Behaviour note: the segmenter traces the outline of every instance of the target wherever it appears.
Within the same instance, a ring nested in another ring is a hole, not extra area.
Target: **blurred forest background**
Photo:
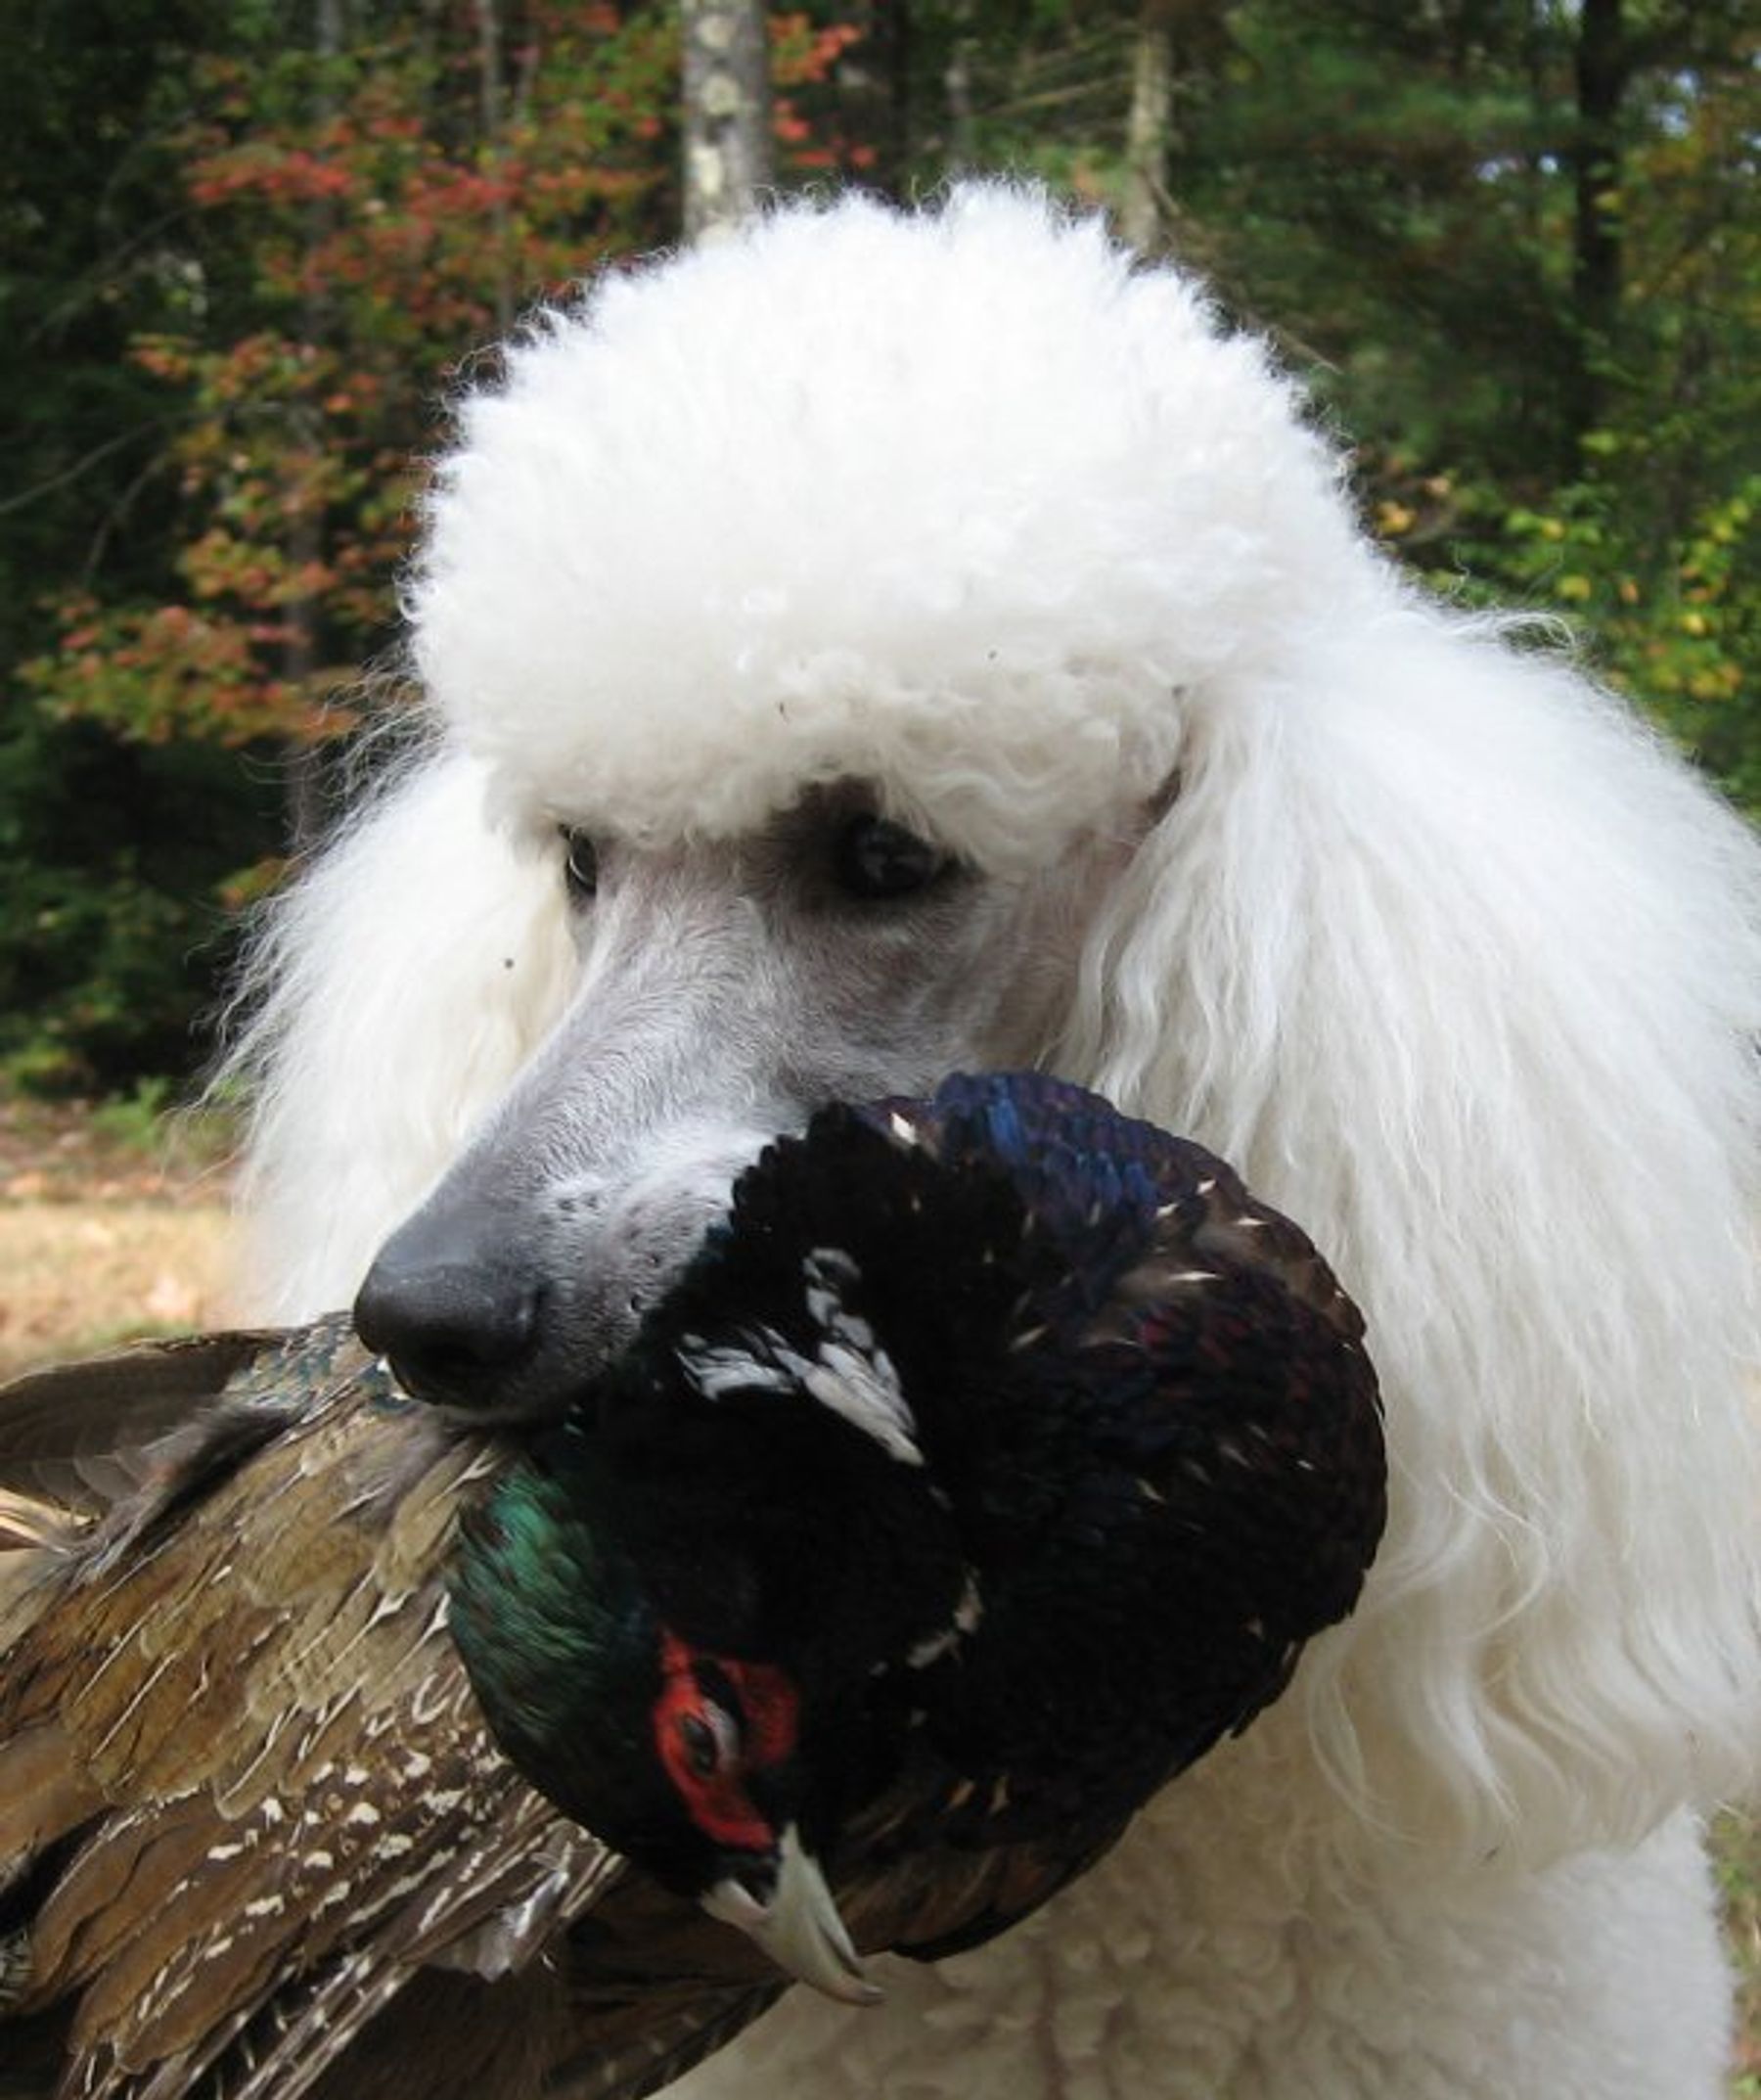
[[[158,1093],[194,1071],[239,918],[324,815],[337,750],[367,706],[396,704],[394,584],[423,470],[460,368],[539,297],[603,263],[675,241],[680,221],[679,23],[671,6],[559,0],[0,0],[0,1084],[40,1093]],[[1761,381],[1753,352],[1761,305],[1761,29],[1737,0],[820,0],[769,10],[778,185],[851,179],[905,197],[971,167],[1034,171],[1209,271],[1233,313],[1273,331],[1331,421],[1351,434],[1366,518],[1400,556],[1463,596],[1552,609],[1580,623],[1591,657],[1748,804],[1761,806]]]

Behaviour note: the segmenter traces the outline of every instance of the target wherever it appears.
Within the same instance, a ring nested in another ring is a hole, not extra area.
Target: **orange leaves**
[[[772,13],[773,131],[789,164],[797,168],[818,170],[862,169],[875,164],[874,147],[847,139],[839,125],[810,114],[789,91],[814,88],[830,80],[843,53],[862,40],[862,29],[851,23],[815,25],[805,12]]]
[[[62,653],[24,666],[23,675],[57,714],[100,719],[127,740],[161,745],[181,736],[233,745],[271,735],[317,735],[323,700],[338,678],[331,672],[301,682],[261,676],[255,654],[266,640],[284,648],[291,632],[286,626],[252,625],[175,603],[153,608],[111,611],[68,628]]]
[[[806,14],[800,12],[773,13],[770,18],[774,84],[780,88],[823,81],[829,76],[842,53],[862,40],[862,29],[851,23],[838,23],[816,27]]]
[[[190,193],[199,205],[213,206],[252,195],[279,205],[348,197],[355,184],[347,164],[303,147],[288,147],[256,140],[209,156],[191,172]]]

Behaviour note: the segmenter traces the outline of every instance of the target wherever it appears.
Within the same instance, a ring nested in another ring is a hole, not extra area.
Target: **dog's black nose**
[[[384,1245],[354,1302],[355,1329],[366,1347],[388,1359],[400,1384],[423,1399],[460,1406],[494,1407],[536,1347],[541,1291],[537,1276],[510,1240],[510,1221],[499,1211],[429,1207],[422,1209]]]

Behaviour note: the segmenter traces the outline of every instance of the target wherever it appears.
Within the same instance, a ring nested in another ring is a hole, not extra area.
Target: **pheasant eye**
[[[700,1705],[677,1712],[673,1719],[680,1765],[694,1778],[707,1780],[738,1765],[743,1752],[742,1731],[734,1715],[712,1700],[705,1700]]]
[[[798,1731],[798,1693],[788,1673],[770,1663],[708,1654],[664,1629],[660,1653],[661,1679],[653,1712],[654,1744],[661,1767],[679,1804],[700,1834],[719,1847],[765,1851],[775,1841],[775,1831],[747,1789],[751,1780],[777,1771],[795,1751]]]
[[[582,830],[563,826],[559,828],[564,850],[564,880],[569,896],[576,901],[585,901],[597,893],[599,882],[599,866],[597,850],[589,834]]]
[[[902,826],[866,811],[846,819],[835,832],[832,847],[832,873],[839,889],[853,898],[878,901],[903,897],[928,889],[953,866],[952,858],[929,842]]]
[[[701,1712],[689,1712],[680,1716],[677,1727],[686,1765],[697,1776],[706,1779],[715,1773],[723,1762],[724,1737]]]

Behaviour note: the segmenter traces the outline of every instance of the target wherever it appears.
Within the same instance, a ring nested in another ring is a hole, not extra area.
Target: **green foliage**
[[[1738,2003],[1737,2058],[1730,2100],[1761,2100],[1761,1810],[1728,1809],[1711,1826],[1711,1850],[1722,1901],[1727,1943],[1735,1958]]]
[[[97,1105],[90,1114],[91,1126],[102,1136],[144,1155],[156,1154],[161,1142],[165,1118],[172,1105],[173,1083],[166,1075],[157,1074],[138,1078],[126,1093],[116,1094]]]
[[[0,379],[11,411],[0,431],[0,672],[40,654],[56,634],[50,599],[85,592],[111,606],[159,589],[180,503],[172,447],[185,407],[128,354],[137,338],[183,327],[203,295],[203,250],[185,210],[175,139],[185,114],[183,83],[200,48],[226,32],[222,8],[194,0],[82,0],[78,7],[0,0]],[[147,1063],[184,1070],[193,1060],[192,1019],[212,992],[223,876],[276,848],[273,801],[253,780],[174,744],[142,760],[113,752],[104,736],[58,720],[15,674],[0,711],[0,1064],[22,1083],[69,1091],[124,1080]]]
[[[1611,64],[1619,90],[1609,142],[1618,183],[1595,199],[1615,243],[1613,306],[1587,293],[1579,175],[1589,118],[1581,103],[1584,10],[1522,0],[1456,0],[1420,12],[1388,0],[1248,0],[1227,11],[1227,46],[1189,87],[1176,187],[1206,258],[1236,302],[1279,331],[1327,409],[1359,436],[1365,510],[1395,550],[1452,589],[1566,616],[1583,635],[1590,660],[1680,738],[1738,799],[1761,811],[1761,460],[1753,435],[1761,424],[1761,210],[1752,142],[1761,119],[1761,40],[1731,9],[1630,0]]]
[[[266,767],[241,785],[236,761],[212,748],[121,746],[88,723],[52,724],[28,713],[17,730],[0,737],[0,1065],[14,1082],[34,1091],[82,1093],[124,1085],[142,1072],[188,1072],[199,1054],[195,1026],[216,998],[233,943],[233,899],[219,871],[242,868],[272,830],[276,786]]]
[[[1478,571],[1501,586],[1506,601],[1554,606],[1587,628],[1599,666],[1610,681],[1648,705],[1657,717],[1750,807],[1761,810],[1761,697],[1754,680],[1761,662],[1761,475],[1747,477],[1735,493],[1710,499],[1678,535],[1647,546],[1637,543],[1617,484],[1592,479],[1561,487],[1545,513],[1521,506],[1502,514],[1500,535],[1479,547]]]
[[[0,665],[17,661],[43,633],[37,600],[45,585],[101,569],[124,585],[143,585],[158,570],[157,543],[168,527],[170,487],[158,465],[168,427],[162,392],[126,355],[134,332],[174,325],[189,297],[173,132],[181,100],[179,76],[218,23],[219,9],[196,0],[86,0],[61,7],[44,0],[0,0],[0,388],[8,406],[0,425]]]
[[[661,0],[364,0],[292,19],[263,0],[0,0],[0,365],[13,414],[0,440],[0,664],[13,666],[0,720],[0,1061],[35,1084],[87,1087],[188,1067],[239,900],[262,887],[299,818],[294,757],[351,726],[362,671],[395,652],[394,579],[457,362],[602,261],[669,243],[677,225],[676,16]],[[1761,226],[1753,141],[1761,127],[1761,40],[1733,0],[1623,0],[1613,38],[1589,51],[1592,10],[1551,0],[1195,0],[1174,10],[1168,244],[1212,274],[1228,306],[1276,334],[1330,416],[1356,434],[1365,515],[1400,556],[1456,587],[1563,614],[1587,629],[1596,658],[1749,803],[1761,808],[1761,553],[1757,547]],[[1121,195],[1138,0],[806,0],[771,13],[779,151],[787,181],[852,175],[911,195],[971,165],[1033,170],[1094,203]]]

